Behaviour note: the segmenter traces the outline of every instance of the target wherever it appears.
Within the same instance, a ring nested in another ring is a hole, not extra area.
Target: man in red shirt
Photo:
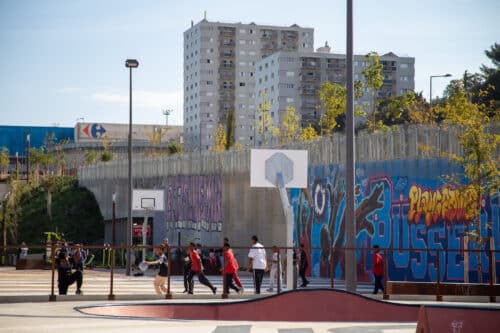
[[[224,243],[223,249],[224,257],[224,262],[225,264],[224,271],[226,275],[226,282],[224,288],[224,293],[229,294],[229,287],[239,293],[241,289],[234,285],[233,280],[236,273],[239,267],[237,262],[231,250],[230,252],[230,247],[229,243]]]
[[[372,271],[374,276],[375,282],[373,294],[377,294],[379,289],[383,291],[384,290],[382,282],[383,274],[383,261],[382,257],[379,252],[381,248],[377,245],[373,245],[373,258]]]
[[[196,273],[198,277],[199,282],[205,285],[211,289],[214,295],[216,292],[217,287],[214,287],[206,277],[203,272],[203,267],[199,253],[196,251],[196,247],[194,243],[190,243],[188,251],[192,265],[191,270],[188,277],[188,293],[193,295],[193,278]]]

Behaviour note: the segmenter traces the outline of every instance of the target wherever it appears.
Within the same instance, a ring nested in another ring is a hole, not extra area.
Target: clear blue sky
[[[134,71],[134,123],[163,123],[166,119],[161,113],[162,108],[174,108],[174,113],[168,121],[172,124],[182,124],[182,34],[190,25],[191,19],[198,23],[206,9],[209,21],[237,22],[279,25],[297,24],[315,28],[315,47],[320,47],[327,39],[335,52],[345,52],[345,0],[323,1],[247,1],[194,1],[62,0],[0,0],[0,125],[47,125],[74,126],[77,119],[83,117],[86,122],[128,122],[128,72],[124,65],[125,58],[138,58],[141,67]],[[466,69],[475,73],[482,63],[488,63],[483,51],[495,42],[500,42],[500,1],[496,0],[380,0],[376,1],[354,0],[355,53],[365,53],[372,50],[382,53],[389,52],[416,57],[416,90],[429,94],[429,75],[449,73],[458,78]],[[433,96],[441,94],[448,79],[434,79]]]

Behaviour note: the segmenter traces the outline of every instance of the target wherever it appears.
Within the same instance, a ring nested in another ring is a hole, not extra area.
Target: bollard
[[[331,247],[330,250],[330,286],[333,290],[334,286],[334,251],[333,247]]]
[[[169,245],[167,245],[167,258],[168,262],[167,279],[167,292],[165,296],[165,299],[170,299],[172,298],[171,289],[171,278],[170,280],[171,274],[171,249]]]
[[[108,300],[115,300],[115,295],[113,294],[114,280],[114,275],[115,257],[115,250],[114,245],[113,248],[111,250],[111,258],[110,277],[110,291],[108,296]]]
[[[441,290],[440,271],[440,259],[439,250],[436,250],[436,262],[437,270],[437,274],[436,297],[436,301],[442,301],[443,299],[442,295],[441,294]]]
[[[51,245],[51,271],[52,269],[51,276],[51,293],[49,296],[49,301],[56,301],[56,296],[54,293],[54,287],[55,267],[55,247],[53,242]]]
[[[280,257],[280,251],[278,251],[277,254],[277,293],[278,295],[281,291],[281,275],[280,262],[281,264]]]
[[[223,258],[223,265],[222,269],[223,273],[223,292],[221,296],[222,299],[227,299],[228,297],[228,288],[226,287],[227,283],[227,278],[225,269],[226,265],[226,257],[224,253]]]
[[[495,277],[493,273],[494,271],[493,264],[494,266],[493,257],[493,251],[490,247],[489,254],[489,283],[490,287],[489,294],[489,301],[493,303],[496,303],[496,297],[493,293],[493,286]]]
[[[384,288],[383,295],[383,299],[385,300],[389,300],[390,298],[389,294],[387,292],[387,282],[389,278],[388,273],[388,266],[387,262],[388,258],[387,251],[388,250],[384,249],[383,268]]]

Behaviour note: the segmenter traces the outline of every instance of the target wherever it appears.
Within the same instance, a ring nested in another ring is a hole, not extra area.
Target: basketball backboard
[[[132,209],[140,211],[143,210],[155,210],[160,211],[164,210],[164,190],[154,190],[134,189],[133,192]]]
[[[263,149],[251,149],[251,166],[250,177],[251,187],[277,187],[277,174],[281,173],[284,182],[284,186],[288,188],[307,188],[307,182],[308,150],[285,150]]]

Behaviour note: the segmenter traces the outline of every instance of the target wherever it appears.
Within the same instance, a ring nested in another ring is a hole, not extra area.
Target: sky
[[[146,1],[112,0],[0,0],[0,125],[18,125],[74,127],[77,121],[94,122],[128,123],[128,103],[129,73],[123,62],[128,58],[136,58],[140,64],[133,72],[133,122],[143,124],[161,124],[167,121],[161,110],[172,109],[168,124],[182,125],[183,75],[183,46],[182,33],[190,27],[191,21],[199,22],[207,10],[207,20],[233,23],[237,22],[287,26],[294,24],[314,28],[315,48],[320,47],[327,40],[335,53],[345,53],[345,0],[315,1],[244,1],[150,0]],[[482,64],[490,64],[483,51],[496,42],[500,42],[500,1],[496,0],[354,0],[354,52],[361,55],[373,50],[381,54],[391,51],[397,54],[415,57],[415,91],[429,95],[429,76],[450,73],[454,77],[433,79],[433,96],[440,96],[449,79],[458,78],[466,71],[477,72]]]

